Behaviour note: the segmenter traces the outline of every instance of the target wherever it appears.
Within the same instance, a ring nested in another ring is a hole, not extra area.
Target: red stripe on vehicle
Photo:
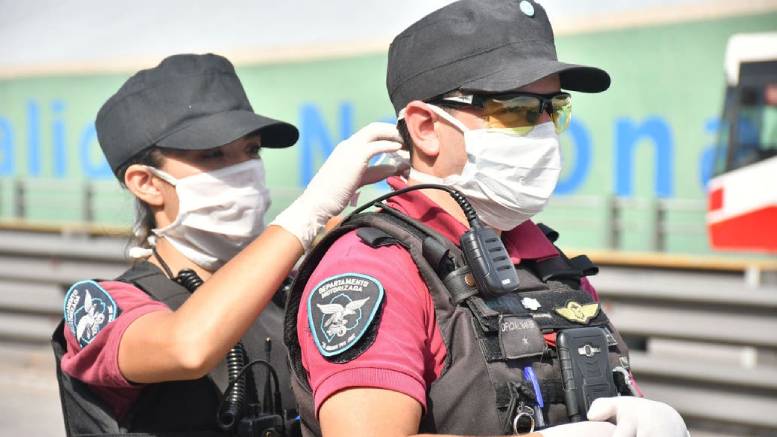
[[[723,188],[713,189],[709,194],[708,199],[708,211],[712,212],[721,209],[723,206]]]
[[[764,208],[756,210],[709,225],[711,244],[714,249],[729,250],[751,250],[777,253],[777,206],[769,206]]]

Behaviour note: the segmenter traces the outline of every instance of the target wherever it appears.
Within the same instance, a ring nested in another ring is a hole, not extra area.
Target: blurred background
[[[592,281],[600,291],[609,315],[631,344],[633,369],[647,396],[668,402],[682,412],[695,436],[777,436],[777,203],[777,0],[541,0],[554,26],[560,60],[602,67],[613,77],[612,88],[600,96],[575,93],[572,125],[562,138],[565,169],[550,206],[537,218],[561,233],[558,244],[570,254],[586,253],[603,268]],[[130,197],[120,189],[99,149],[93,122],[98,108],[134,71],[154,66],[169,54],[215,52],[233,60],[256,112],[295,123],[302,134],[295,148],[263,151],[273,203],[267,222],[299,194],[334,146],[368,122],[396,120],[385,90],[386,51],[391,38],[420,17],[450,2],[438,0],[229,1],[137,0],[128,4],[100,1],[0,0],[0,435],[64,435],[48,337],[61,316],[62,299],[69,283],[86,278],[110,278],[124,270],[126,241],[135,212]],[[361,202],[388,189],[383,183],[362,190]]]

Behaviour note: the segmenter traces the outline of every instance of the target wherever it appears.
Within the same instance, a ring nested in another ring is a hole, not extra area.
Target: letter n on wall
[[[673,138],[670,127],[664,119],[656,116],[652,116],[645,119],[642,123],[638,123],[628,118],[620,118],[616,120],[615,129],[615,191],[618,196],[630,196],[634,194],[635,164],[635,155],[639,147],[647,142],[652,143],[654,150],[654,189],[657,197],[671,197],[673,193],[673,184],[674,152]]]
[[[339,123],[339,132],[340,138],[333,139],[328,130],[324,117],[319,107],[311,103],[303,104],[300,108],[300,140],[299,153],[300,183],[301,187],[305,187],[315,174],[316,162],[319,156],[322,162],[330,155],[334,148],[336,143],[350,136],[353,130],[353,105],[349,102],[342,102],[338,107]]]

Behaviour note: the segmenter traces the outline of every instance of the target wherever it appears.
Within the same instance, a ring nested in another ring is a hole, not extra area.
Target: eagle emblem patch
[[[565,307],[555,308],[554,310],[561,316],[570,321],[582,324],[587,324],[590,320],[598,315],[599,311],[599,305],[596,303],[582,305],[575,301],[569,301]]]
[[[94,281],[81,281],[71,286],[65,297],[64,316],[66,324],[69,328],[82,348],[89,344],[101,330],[114,320],[120,314],[120,310],[114,300],[107,291]]]
[[[308,323],[317,347],[323,356],[330,357],[343,353],[357,343],[372,324],[384,298],[384,290],[381,283],[375,278],[365,275],[354,273],[348,273],[330,277],[318,284],[311,292],[307,303]]]

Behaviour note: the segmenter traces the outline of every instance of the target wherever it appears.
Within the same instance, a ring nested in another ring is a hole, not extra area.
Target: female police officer
[[[386,168],[367,168],[368,159],[376,153],[399,149],[397,133],[391,125],[371,124],[338,146],[302,195],[265,230],[262,219],[269,202],[259,148],[289,147],[299,138],[295,126],[255,114],[229,60],[215,55],[173,55],[158,66],[135,74],[100,109],[96,123],[100,145],[117,178],[138,200],[140,216],[134,230],[140,246],[131,252],[147,258],[114,281],[82,281],[72,286],[65,298],[65,317],[54,338],[67,435],[230,435],[241,425],[235,420],[217,424],[226,378],[213,370],[228,355],[238,355],[237,365],[271,354],[279,372],[276,358],[285,356],[284,350],[271,351],[264,338],[281,336],[280,311],[262,313],[296,262],[326,220],[343,209],[357,187],[384,177]],[[244,402],[233,411],[239,416],[248,411],[244,404],[264,401],[262,415],[254,411],[254,430],[278,425],[278,400],[253,389],[265,381],[260,370],[238,379],[233,361],[228,380],[249,381],[227,393],[226,401]],[[247,353],[234,346],[240,341]],[[294,405],[289,395],[284,406]]]

